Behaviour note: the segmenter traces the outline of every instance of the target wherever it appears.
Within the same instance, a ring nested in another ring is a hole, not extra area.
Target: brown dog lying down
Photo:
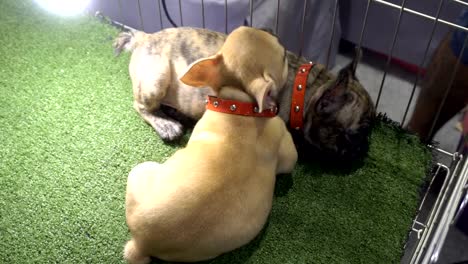
[[[138,31],[121,33],[113,43],[117,55],[123,50],[133,51],[129,68],[133,84],[135,108],[145,120],[153,127],[163,140],[175,140],[183,135],[183,127],[179,120],[183,116],[198,120],[204,112],[203,102],[207,95],[217,94],[211,88],[191,89],[178,80],[187,66],[202,58],[207,58],[218,52],[227,37],[223,34],[203,29],[189,28],[171,28],[152,34],[148,34]],[[321,157],[329,157],[335,160],[353,160],[363,156],[367,151],[370,124],[375,112],[371,98],[356,78],[354,74],[357,63],[357,59],[341,70],[337,78],[326,71],[322,65],[317,64],[312,68],[307,81],[303,119],[304,125],[302,133],[294,133],[294,139],[300,153],[305,154],[318,151]],[[292,89],[298,66],[309,61],[288,51],[286,55],[288,63],[287,83],[277,91],[272,89],[271,97],[276,97],[279,104],[279,116],[288,124],[289,119]],[[252,61],[264,60],[275,54],[263,52],[248,54]],[[176,110],[177,115],[167,116],[175,111],[163,112],[159,105],[164,105]],[[244,45],[240,41],[237,51],[241,55]],[[262,97],[256,94],[257,102]],[[282,62],[277,63],[282,67]]]
[[[291,136],[282,120],[276,116],[271,118],[234,115],[207,110],[197,123],[185,148],[178,151],[164,163],[148,162],[142,163],[133,168],[128,177],[126,200],[126,212],[127,222],[132,238],[125,246],[124,257],[131,263],[148,263],[151,256],[170,261],[181,261],[188,262],[206,260],[237,248],[251,241],[263,228],[271,209],[276,174],[292,172],[297,160],[297,153]],[[254,101],[243,92],[227,87],[221,89],[220,98],[248,102]]]

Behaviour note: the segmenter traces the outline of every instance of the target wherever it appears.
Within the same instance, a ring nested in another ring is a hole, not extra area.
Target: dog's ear
[[[348,87],[349,83],[353,78],[353,73],[350,67],[346,67],[340,71],[336,80],[325,90],[321,96],[317,101],[315,105],[315,109],[316,113],[320,114],[329,115],[335,113],[348,102],[353,99],[348,92]]]
[[[196,87],[201,87],[208,86],[218,91],[222,83],[222,71],[223,73],[222,67],[224,67],[222,54],[218,53],[218,54],[205,58],[200,59],[196,61],[189,65],[187,70],[180,79],[184,84]]]
[[[362,50],[356,50],[356,54],[352,61],[346,66],[340,70],[337,77],[333,83],[326,89],[315,105],[315,111],[320,114],[324,114],[326,115],[330,114],[335,113],[348,102],[353,99],[348,91],[348,86],[353,80],[357,80],[355,73],[360,59],[362,56]]]
[[[257,102],[260,112],[271,107],[275,105],[274,99],[270,96],[271,91],[274,87],[275,84],[273,79],[267,74],[264,74],[264,76],[255,79],[247,85],[247,89],[249,90],[250,94],[254,96]]]

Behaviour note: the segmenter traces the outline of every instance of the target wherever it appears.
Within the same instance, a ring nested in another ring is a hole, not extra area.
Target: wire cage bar
[[[332,30],[330,36],[329,44],[327,50],[327,54],[325,66],[325,69],[328,69],[330,56],[332,44],[333,44],[333,39],[335,32],[336,17],[338,10],[338,0],[335,0],[332,19]]]
[[[224,2],[225,18],[225,34],[229,33],[228,32],[228,1],[226,0]]]
[[[206,27],[205,22],[205,7],[204,0],[201,0],[201,7],[202,23],[202,27],[204,28]]]
[[[253,25],[253,0],[249,0],[249,25]]]
[[[277,0],[276,14],[275,19],[275,33],[278,34],[279,34],[278,30],[279,24],[279,19],[280,13],[279,15],[280,11],[279,13],[280,7],[280,0]]]
[[[369,10],[372,0],[367,0],[367,4],[366,6],[365,13],[362,26],[360,35],[357,46],[357,49],[361,49],[363,40],[366,27],[367,23]]]
[[[436,20],[436,17],[431,16],[411,9],[391,3],[387,1],[381,0],[371,0],[377,3],[383,4],[390,7],[397,9],[403,10],[405,12],[413,14],[422,17],[432,20]],[[466,27],[461,26],[455,23],[450,22],[442,19],[440,19],[437,21],[443,24],[463,30],[468,31],[468,28]],[[468,5],[468,3],[458,0],[452,0],[452,1],[466,5]]]
[[[429,50],[431,44],[434,36],[435,31],[437,27],[437,22],[439,21],[439,17],[443,6],[445,2],[445,0],[440,0],[439,4],[437,9],[436,16],[433,22],[429,39],[426,46],[423,57],[420,64],[419,65],[415,80],[412,88],[410,97],[407,104],[401,123],[401,127],[405,123],[407,115],[409,111],[411,103],[413,99],[416,89],[418,83],[420,78],[421,73],[421,69],[424,67]]]
[[[383,88],[387,74],[393,54],[394,49],[398,34],[400,27],[401,20],[403,13],[404,7],[406,3],[406,0],[402,0],[402,7],[400,10],[392,40],[392,43],[390,49],[388,53],[387,60],[385,68],[380,86],[378,95],[375,104],[375,108],[378,109],[378,107],[380,100]]]
[[[179,0],[179,10],[180,22],[180,26],[184,26],[183,19],[182,5],[181,0]]]
[[[301,21],[301,25],[299,42],[300,46],[299,45],[299,50],[298,55],[301,56],[302,56],[302,53],[304,41],[304,37],[305,21],[307,10],[307,0],[304,0],[302,16]]]
[[[164,27],[162,19],[161,3],[161,0],[156,1],[158,2],[158,8],[159,16],[160,24],[160,28],[161,30],[165,28]]]
[[[140,23],[140,26],[144,32],[144,29],[145,31],[144,26],[141,10],[141,7],[140,0],[137,0],[138,7],[138,11]]]
[[[461,208],[468,204],[468,194],[462,195],[468,190],[468,160],[458,153],[451,153],[442,149],[430,146],[437,155],[449,160],[446,164],[439,162],[434,169],[427,190],[422,198],[418,212],[425,206],[431,206],[428,215],[424,216],[418,213],[414,219],[409,236],[414,237],[415,243],[410,249],[407,243],[408,263],[435,263],[438,259],[448,231],[450,227],[458,217]],[[422,69],[426,63],[429,52],[437,28],[440,24],[468,32],[468,28],[446,20],[441,19],[441,12],[447,2],[451,2],[467,6],[467,2],[460,0],[442,0],[438,1],[436,13],[432,16],[406,7],[407,0],[402,0],[400,5],[383,0],[359,0],[365,3],[365,10],[358,40],[355,44],[356,51],[362,49],[368,23],[371,4],[379,4],[399,11],[393,32],[381,81],[375,105],[377,109],[381,101],[387,75],[391,62],[403,15],[413,15],[432,21],[429,38],[425,45],[424,52],[413,82],[410,95],[406,105],[401,108],[405,111],[399,125],[403,126],[408,116],[422,73]],[[436,117],[432,122],[431,134],[455,79],[455,75],[460,65],[461,57],[466,48],[468,41],[468,37],[465,37],[461,51],[459,55],[443,98],[439,105]],[[331,24],[331,33],[328,42],[325,67],[329,65],[339,7],[339,0],[335,0],[333,4],[333,12]],[[299,57],[303,53],[305,23],[307,14],[309,10],[308,1],[304,0],[303,2],[299,33]],[[437,197],[433,204],[429,204],[427,197],[429,190],[433,187],[434,179],[443,175],[444,179]],[[275,34],[279,33],[279,26],[282,22],[280,9],[281,1],[277,0],[274,20]],[[224,0],[224,32],[228,33],[229,29],[228,0]],[[164,29],[163,12],[162,0],[156,0],[159,17],[160,29]],[[254,7],[253,0],[249,0],[248,7],[249,25],[253,25]],[[204,0],[200,0],[202,27],[205,28],[205,5]],[[182,1],[178,0],[178,11],[180,18],[180,26],[184,25]],[[137,3],[140,27],[144,31],[144,23],[140,4],[140,0]],[[114,20],[111,22],[120,27],[132,30],[132,28]],[[118,0],[119,13],[121,17],[123,13],[122,0]]]

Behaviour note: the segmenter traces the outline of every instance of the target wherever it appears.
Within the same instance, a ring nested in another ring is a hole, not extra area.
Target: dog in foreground
[[[134,106],[143,119],[151,125],[164,141],[178,140],[183,134],[184,128],[180,121],[187,117],[198,120],[205,110],[203,103],[207,95],[216,95],[216,91],[208,87],[193,89],[179,80],[188,65],[210,64],[219,72],[223,72],[226,67],[220,58],[212,55],[218,52],[227,38],[224,34],[204,29],[190,28],[169,28],[150,35],[140,31],[121,32],[113,44],[117,55],[123,50],[132,51],[129,69],[133,84]],[[308,77],[303,116],[304,125],[302,131],[292,133],[299,152],[305,156],[312,152],[335,161],[341,160],[352,161],[364,156],[367,152],[371,122],[376,114],[371,97],[355,77],[358,55],[352,62],[341,70],[336,77],[319,64],[314,65]],[[279,115],[285,123],[289,123],[291,99],[294,81],[299,65],[309,62],[289,51],[277,49],[276,53],[281,53],[288,63],[287,80],[284,86],[268,91],[258,92],[255,97],[259,103],[262,99],[262,95],[266,96],[264,107],[271,105],[271,98],[275,98],[279,104]],[[272,53],[268,53],[264,51],[257,54],[251,54],[251,60],[262,60],[266,57],[279,55]],[[241,54],[245,46],[241,41],[236,52]],[[212,74],[212,84],[218,82],[218,76]],[[171,111],[162,111],[161,104]],[[208,60],[197,61],[206,57]],[[282,60],[277,65],[282,67]]]
[[[185,148],[179,150],[164,163],[148,162],[141,163],[132,169],[128,176],[126,198],[126,220],[131,233],[131,240],[125,245],[124,256],[129,263],[149,263],[152,256],[163,260],[189,262],[208,260],[246,244],[260,232],[266,222],[271,209],[276,175],[292,172],[297,160],[297,152],[291,136],[284,123],[278,116],[268,117],[258,117],[219,112],[214,110],[206,110],[196,125]],[[284,60],[283,54],[275,55],[256,61],[249,60],[252,52],[257,53],[259,48],[268,53],[280,47],[278,42],[267,37],[266,42],[258,46],[252,44],[255,35],[267,36],[263,33],[249,30],[240,32],[239,38],[250,33],[245,43],[248,52],[241,54],[224,52],[236,46],[238,42],[233,43],[228,39],[222,47],[223,63],[234,65],[239,70],[235,72],[225,73],[220,81],[221,85],[215,85],[209,71],[213,70],[211,63],[200,67],[190,67],[181,78],[185,82],[199,86],[212,85],[219,98],[209,102],[216,109],[221,106],[221,101],[232,100],[236,102],[251,103],[251,110],[257,104],[258,94],[265,94],[259,101],[266,100],[273,92],[263,92],[283,85],[283,69],[277,66],[279,61]],[[235,104],[229,103],[228,111],[237,111]],[[253,86],[231,86],[231,83],[246,83]],[[200,88],[186,87],[193,90]],[[248,75],[242,72],[248,70]]]

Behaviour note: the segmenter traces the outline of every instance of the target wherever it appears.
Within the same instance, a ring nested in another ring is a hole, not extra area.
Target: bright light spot
[[[52,13],[62,16],[70,16],[77,15],[83,12],[88,5],[91,0],[35,0],[41,7]]]

